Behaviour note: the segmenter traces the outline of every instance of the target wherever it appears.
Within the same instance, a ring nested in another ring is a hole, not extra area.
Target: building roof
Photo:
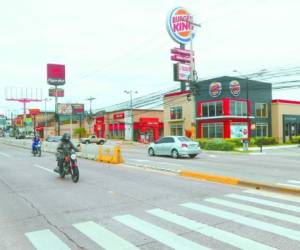
[[[191,91],[189,90],[185,90],[183,91],[175,92],[164,95],[164,97],[170,97],[182,95],[187,94],[191,94]]]
[[[217,77],[206,79],[201,80],[196,83],[198,84],[204,82],[220,81],[233,80],[245,80],[243,81],[247,80],[248,82],[255,83],[260,83],[272,85],[271,83],[257,80],[253,79],[249,79],[245,77],[229,76],[219,76],[221,77]]]
[[[288,104],[293,104],[300,105],[300,101],[287,100],[279,99],[275,99],[271,101],[273,102],[272,103]]]

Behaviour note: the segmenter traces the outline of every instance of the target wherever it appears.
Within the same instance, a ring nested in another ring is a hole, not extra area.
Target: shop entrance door
[[[299,135],[297,133],[298,129],[297,127],[297,123],[295,123],[289,122],[291,123],[286,123],[285,126],[285,141],[289,141],[292,137],[293,136]]]

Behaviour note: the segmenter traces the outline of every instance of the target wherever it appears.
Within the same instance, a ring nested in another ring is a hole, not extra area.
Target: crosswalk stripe
[[[234,246],[241,249],[247,250],[260,249],[260,250],[275,249],[273,248],[257,242],[237,235],[229,232],[224,231],[220,229],[204,224],[195,221],[175,214],[161,209],[153,209],[146,211],[149,213],[162,219],[166,220],[170,222],[205,235]]]
[[[280,186],[291,187],[296,188],[300,188],[300,186],[298,185],[283,183],[275,183]]]
[[[300,184],[300,181],[294,180],[288,180],[289,184],[290,183]]]
[[[255,207],[253,206],[245,205],[234,202],[229,201],[215,198],[209,198],[204,200],[206,201],[224,206],[225,206],[237,209],[248,212],[254,213],[256,214],[265,216],[292,223],[300,225],[300,218],[296,216],[289,215],[260,208]]]
[[[180,204],[184,207],[198,211],[207,214],[225,219],[254,228],[272,233],[283,236],[287,238],[295,240],[300,241],[300,232],[290,229],[279,226],[269,223],[263,222],[259,220],[250,218],[244,216],[229,212],[220,210],[221,209],[216,209],[206,206],[195,203],[183,203],[185,204]]]
[[[131,250],[135,250],[139,249],[130,243],[103,227],[96,223],[91,221],[81,223],[73,224],[74,227],[89,238],[105,249],[118,249]]]
[[[54,250],[52,249],[59,250],[70,250],[70,248],[53,233],[49,230],[47,229],[45,230],[35,231],[33,232],[25,233],[26,236],[37,250]]]
[[[295,206],[272,201],[261,199],[251,197],[237,194],[227,194],[226,197],[228,197],[232,198],[249,202],[256,203],[263,205],[274,207],[278,208],[295,212],[300,212],[300,208],[299,206]]]
[[[165,229],[159,227],[148,222],[142,220],[134,216],[128,215],[121,215],[123,216],[118,216],[114,217],[114,219],[123,224],[136,230],[172,248],[180,250],[204,250],[210,249],[195,243],[175,234],[175,233],[169,231]]]
[[[249,189],[247,190],[243,190],[243,192],[250,194],[252,194],[266,197],[271,198],[273,198],[288,201],[300,203],[300,198],[296,196],[292,195],[284,194],[275,193],[271,192],[263,191],[260,190],[260,191],[253,189]]]

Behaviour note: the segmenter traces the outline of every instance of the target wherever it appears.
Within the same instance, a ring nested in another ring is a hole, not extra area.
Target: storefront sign
[[[116,120],[120,119],[124,119],[124,112],[120,113],[118,113],[113,115],[113,119]]]
[[[171,53],[174,54],[182,55],[183,56],[187,57],[191,57],[191,54],[193,57],[194,53],[193,51],[192,54],[190,50],[189,50],[178,48],[173,48],[172,50],[171,48]]]
[[[49,91],[49,96],[52,97],[64,97],[64,89],[60,88],[54,89],[56,88],[50,88]]]
[[[231,124],[233,125],[230,125],[231,134],[231,138],[236,138],[247,139],[248,137],[248,129],[247,125],[237,125]]]
[[[190,57],[188,57],[180,55],[174,54],[176,55],[171,55],[171,60],[174,61],[185,63],[190,63],[191,60]]]
[[[240,83],[236,80],[234,80],[230,82],[230,86],[229,87],[231,92],[233,96],[239,96],[241,88]]]
[[[65,65],[55,64],[47,64],[47,80],[48,84],[53,85],[64,85],[65,83]]]
[[[222,90],[222,84],[219,82],[212,82],[209,87],[209,94],[213,97],[217,97],[221,94]]]
[[[40,109],[29,109],[29,110],[30,115],[34,115],[33,116],[40,114]]]
[[[190,65],[186,64],[178,63],[176,69],[177,67],[177,77],[179,77],[175,80],[184,81],[189,81],[190,79],[191,73],[191,69]]]
[[[192,28],[190,23],[189,22],[191,19],[191,15],[186,9],[181,7],[177,7],[170,11],[170,12],[167,17],[167,29],[169,34],[174,41],[180,44],[185,44],[189,43],[191,39],[190,34]],[[193,38],[195,34],[193,32],[192,36]]]

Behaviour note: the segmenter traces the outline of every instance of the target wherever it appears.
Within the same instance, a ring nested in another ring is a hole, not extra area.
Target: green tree
[[[85,128],[81,127],[77,128],[76,128],[73,133],[73,136],[77,137],[76,136],[79,138],[88,136],[87,135],[87,132]]]

